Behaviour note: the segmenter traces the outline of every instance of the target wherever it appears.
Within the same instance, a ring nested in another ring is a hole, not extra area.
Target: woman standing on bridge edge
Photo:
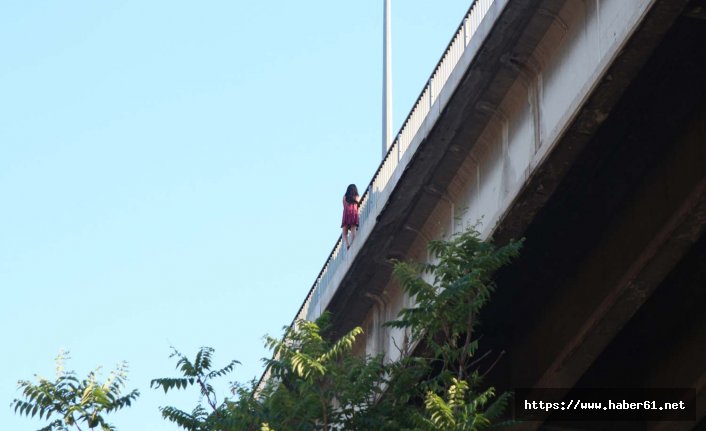
[[[352,242],[355,238],[359,222],[359,217],[358,208],[360,203],[360,199],[357,188],[355,184],[350,184],[347,188],[343,200],[343,214],[341,228],[342,226],[342,236],[347,249],[349,249]],[[349,242],[348,235],[349,230],[352,235]]]

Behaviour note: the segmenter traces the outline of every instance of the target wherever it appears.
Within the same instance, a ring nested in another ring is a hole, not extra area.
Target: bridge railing
[[[320,316],[325,309],[347,271],[360,246],[371,232],[376,219],[383,207],[409,159],[405,157],[408,149],[420,141],[415,139],[420,129],[424,124],[438,99],[441,92],[475,32],[495,0],[474,0],[469,8],[451,41],[444,52],[415,103],[361,198],[360,210],[360,226],[356,240],[349,250],[343,250],[342,237],[339,237],[291,324],[289,328],[294,328],[298,319],[313,320]],[[261,379],[260,386],[268,377],[267,371]]]

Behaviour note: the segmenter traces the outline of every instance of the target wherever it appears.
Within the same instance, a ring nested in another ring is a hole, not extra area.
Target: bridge
[[[497,275],[499,288],[482,317],[481,351],[506,352],[486,378],[501,391],[521,387],[689,387],[697,390],[696,421],[641,424],[635,429],[672,430],[706,429],[706,311],[706,146],[706,4],[695,0],[475,0],[471,6],[362,197],[360,233],[348,251],[338,239],[294,319],[314,319],[327,310],[333,314],[334,331],[341,334],[357,325],[366,329],[357,351],[395,359],[408,341],[405,332],[381,326],[412,303],[391,277],[391,259],[427,260],[426,243],[477,224],[483,237],[503,243],[512,238],[527,238],[520,259]],[[597,429],[595,423],[565,424],[524,423],[522,429]],[[599,429],[632,429],[624,423]]]

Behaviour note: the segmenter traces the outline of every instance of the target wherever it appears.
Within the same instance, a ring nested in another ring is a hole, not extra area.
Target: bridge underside
[[[706,20],[692,1],[675,21],[599,127],[591,132],[591,138],[569,157],[556,151],[502,221],[495,238],[526,237],[525,246],[517,263],[498,275],[500,288],[483,315],[481,347],[494,353],[507,352],[488,375],[487,382],[505,390],[520,387],[693,387],[697,389],[697,422],[649,423],[624,422],[609,424],[593,422],[526,424],[521,429],[573,430],[706,429],[706,311],[706,152]],[[545,187],[545,180],[554,190],[548,198],[538,199],[536,191]],[[598,94],[587,105],[601,103]],[[574,131],[582,125],[577,122],[571,127]]]

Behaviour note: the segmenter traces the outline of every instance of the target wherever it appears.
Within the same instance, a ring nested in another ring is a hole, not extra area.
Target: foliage
[[[199,388],[201,400],[191,412],[186,412],[174,407],[170,406],[160,408],[163,417],[188,431],[203,431],[232,429],[234,421],[227,398],[222,404],[218,403],[216,392],[210,382],[215,378],[222,377],[232,372],[238,361],[234,360],[220,369],[212,369],[212,357],[215,349],[209,347],[202,347],[197,353],[192,361],[174,348],[170,357],[178,358],[176,366],[183,376],[174,378],[161,378],[152,380],[150,386],[154,388],[160,388],[164,390],[165,394],[174,389],[185,389],[195,384]],[[201,402],[205,399],[206,405]]]
[[[424,411],[415,413],[413,428],[441,430],[477,430],[490,426],[504,408],[510,395],[504,393],[494,401],[494,388],[476,392],[482,383],[480,374],[473,367],[473,358],[478,348],[478,340],[475,336],[479,314],[496,287],[493,278],[494,273],[518,255],[523,241],[513,241],[499,248],[489,241],[482,241],[476,229],[470,229],[447,240],[431,241],[427,246],[435,261],[430,263],[396,262],[393,273],[407,293],[415,298],[415,306],[401,310],[398,319],[387,323],[388,326],[409,330],[413,345],[420,343],[430,354],[428,358],[405,358],[397,368],[396,377],[403,376],[412,368],[435,370],[419,381],[416,387],[424,391]],[[442,398],[442,394],[447,394],[447,401]]]
[[[40,419],[44,418],[52,421],[39,431],[66,430],[73,426],[80,431],[83,423],[90,429],[113,430],[116,428],[105,421],[105,415],[131,405],[140,394],[136,389],[125,395],[121,395],[126,380],[127,366],[125,362],[119,364],[103,383],[99,382],[97,376],[99,368],[91,372],[85,379],[79,380],[73,371],[65,371],[65,363],[69,358],[67,353],[61,352],[56,359],[56,377],[53,381],[37,376],[38,383],[22,380],[17,383],[25,399],[15,399],[12,404],[16,413],[33,417],[38,414]]]
[[[351,354],[356,337],[362,334],[362,328],[356,327],[333,343],[322,335],[329,328],[330,318],[326,313],[315,322],[298,321],[295,330],[285,329],[285,336],[281,339],[266,337],[266,344],[273,350],[273,358],[265,360],[271,372],[270,382],[258,397],[262,404],[262,415],[267,421],[268,426],[279,431],[290,431],[344,429],[363,429],[364,424],[378,424],[382,419],[372,413],[385,383],[385,369],[380,358],[366,358]]]
[[[489,242],[480,240],[477,230],[470,229],[445,241],[441,240],[431,241],[428,247],[437,263],[422,263],[396,262],[393,273],[401,283],[404,290],[416,299],[413,307],[402,310],[398,319],[387,323],[388,326],[410,330],[413,343],[420,341],[433,352],[434,357],[440,359],[442,366],[442,377],[447,380],[454,376],[461,381],[472,377],[468,366],[478,347],[478,340],[474,337],[480,311],[489,299],[496,286],[492,278],[494,273],[517,256],[522,243],[514,241],[500,248]]]
[[[486,407],[495,395],[494,388],[489,388],[479,394],[470,394],[468,381],[451,378],[451,383],[445,399],[431,391],[427,392],[425,400],[425,409],[428,416],[415,415],[416,429],[424,431],[466,431],[481,430],[500,427],[506,423],[497,421],[506,408],[510,397],[507,393],[503,394],[487,408]]]
[[[182,376],[152,380],[152,387],[167,391],[195,386],[200,388],[201,398],[206,400],[205,407],[201,402],[190,413],[173,407],[163,407],[161,411],[164,418],[189,431],[220,431],[224,430],[275,431],[348,429],[383,429],[376,426],[383,418],[372,413],[384,385],[385,368],[379,359],[364,358],[351,354],[355,340],[363,331],[357,327],[333,343],[322,335],[329,326],[329,316],[325,315],[315,322],[299,321],[295,330],[286,327],[283,338],[266,337],[266,346],[272,350],[272,358],[264,359],[270,370],[271,376],[266,385],[255,396],[257,386],[255,380],[246,385],[236,383],[231,387],[235,397],[218,404],[211,383],[212,378],[222,377],[231,372],[237,361],[233,361],[221,370],[211,370],[212,348],[203,347],[192,361],[176,350],[171,355],[178,358],[177,368]]]

